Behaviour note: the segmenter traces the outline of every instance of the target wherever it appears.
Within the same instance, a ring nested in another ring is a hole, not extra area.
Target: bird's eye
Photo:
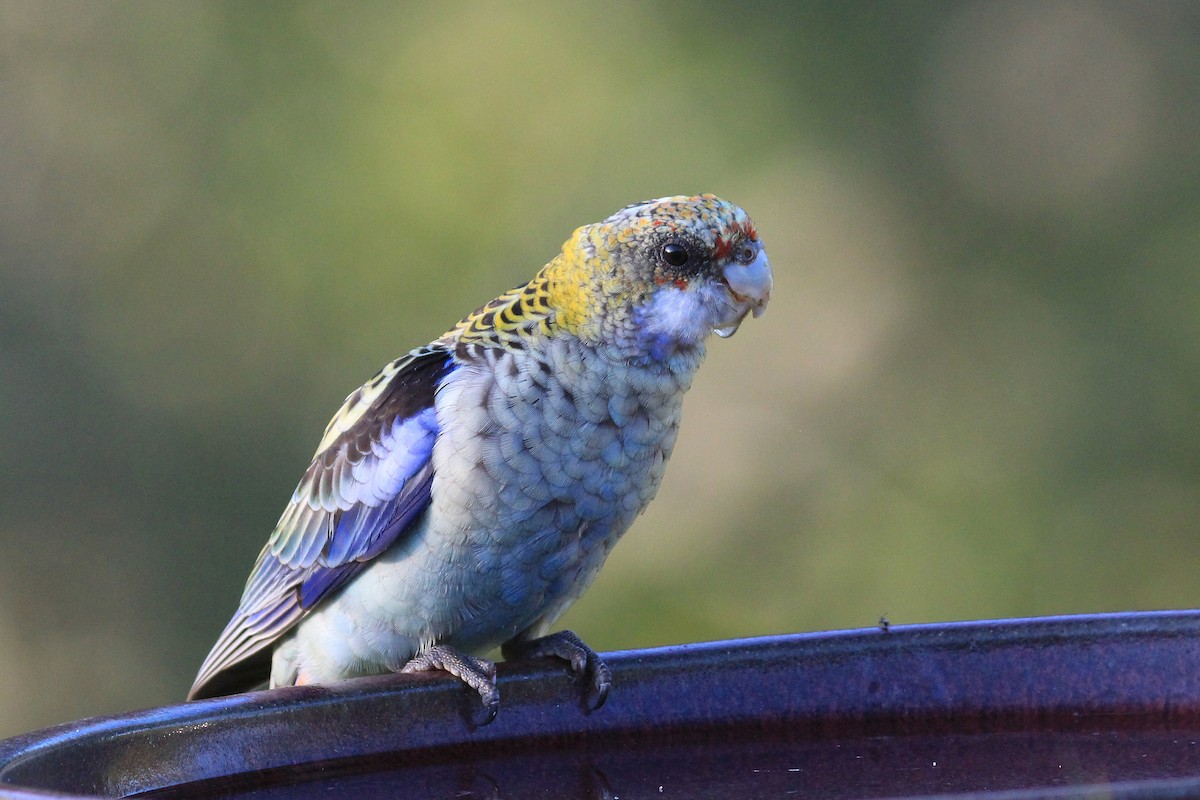
[[[685,247],[677,243],[672,242],[663,246],[661,252],[664,262],[670,266],[678,268],[687,265],[689,258],[689,253]]]
[[[755,248],[748,244],[744,244],[737,249],[735,254],[735,258],[738,263],[745,265],[751,264],[756,256]]]

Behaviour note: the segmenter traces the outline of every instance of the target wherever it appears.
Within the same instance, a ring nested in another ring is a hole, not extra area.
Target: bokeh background
[[[0,1],[0,736],[76,718],[178,701],[235,604],[247,572],[340,400],[389,359],[437,335],[468,310],[533,274],[576,226],[649,196],[713,191],[745,205],[757,222],[774,264],[777,290],[768,314],[713,348],[688,400],[680,443],[659,498],[617,549],[596,584],[564,621],[602,650],[717,638],[895,623],[1200,605],[1200,4],[1179,2],[364,3]]]

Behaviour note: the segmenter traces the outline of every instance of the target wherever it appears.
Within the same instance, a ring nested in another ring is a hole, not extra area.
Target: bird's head
[[[734,334],[748,313],[757,317],[765,310],[772,288],[772,272],[754,225],[744,210],[711,194],[695,196],[673,196],[627,206],[599,223],[579,228],[564,246],[562,254],[547,267],[552,302],[562,325],[590,338],[607,341],[624,348],[664,354],[700,344],[713,332],[725,338]]]

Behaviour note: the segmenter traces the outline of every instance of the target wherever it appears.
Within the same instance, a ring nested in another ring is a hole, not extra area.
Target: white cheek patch
[[[682,343],[696,343],[705,338],[712,330],[712,315],[708,307],[705,288],[680,289],[672,286],[666,286],[659,289],[650,301],[645,318],[646,331],[654,335],[663,336]]]

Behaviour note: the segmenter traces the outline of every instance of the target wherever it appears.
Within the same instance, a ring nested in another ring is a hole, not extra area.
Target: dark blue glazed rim
[[[314,797],[328,789],[325,781],[361,772],[402,775],[404,770],[421,770],[421,787],[452,773],[461,781],[490,780],[498,796],[535,796],[539,781],[580,781],[580,795],[603,797],[615,773],[628,782],[609,794],[635,798],[652,778],[621,771],[640,764],[695,797],[720,795],[722,777],[746,764],[763,795],[795,785],[811,796],[948,796],[964,792],[987,798],[1074,797],[1163,798],[1200,797],[1200,611],[1130,613],[903,626],[735,640],[605,654],[614,675],[613,690],[604,708],[587,714],[564,667],[543,661],[499,665],[500,714],[491,726],[469,724],[478,696],[441,674],[379,676],[323,687],[291,687],[76,722],[0,742],[0,798],[123,797],[146,792],[163,797],[235,796]],[[501,792],[495,774],[517,782]],[[394,785],[378,794],[398,797]]]

